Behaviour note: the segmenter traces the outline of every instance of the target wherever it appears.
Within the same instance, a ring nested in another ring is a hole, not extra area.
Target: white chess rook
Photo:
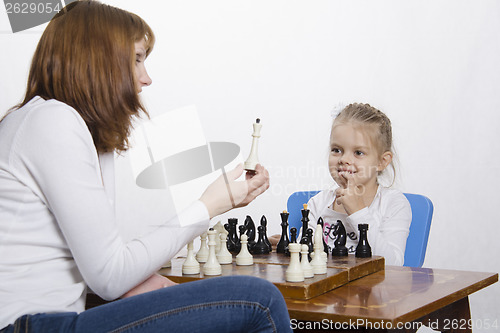
[[[248,236],[244,234],[243,233],[240,240],[241,244],[241,248],[240,252],[236,257],[236,264],[239,265],[245,266],[249,265],[253,265],[253,257],[250,253],[248,249]]]
[[[252,144],[250,153],[247,159],[244,164],[244,168],[245,170],[254,171],[257,164],[259,164],[258,155],[258,140],[260,137],[260,133],[262,125],[259,118],[257,118],[255,123],[253,125]]]
[[[221,275],[222,271],[221,266],[216,257],[215,249],[216,245],[215,238],[217,233],[215,230],[211,229],[208,232],[208,236],[209,240],[208,244],[209,248],[209,254],[206,262],[203,267],[203,271],[204,275]]]
[[[194,254],[193,247],[193,241],[191,241],[187,246],[187,250],[188,250],[186,259],[183,264],[182,269],[182,273],[187,275],[192,274],[199,274],[200,272],[200,265],[196,259]]]
[[[304,278],[310,278],[314,277],[313,269],[309,261],[308,256],[309,247],[305,244],[301,244],[302,248],[301,252],[302,256],[301,263],[302,271],[303,269]]]
[[[227,248],[227,234],[228,234],[226,230],[225,230],[219,234],[221,244],[220,249],[216,256],[220,264],[231,264],[232,262],[232,255]]]
[[[290,259],[290,263],[285,273],[287,282],[300,282],[304,281],[304,274],[300,262],[299,253],[301,248],[301,244],[295,243],[289,243]]]

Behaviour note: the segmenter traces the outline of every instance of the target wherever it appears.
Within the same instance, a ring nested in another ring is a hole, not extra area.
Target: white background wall
[[[433,201],[435,210],[424,267],[493,272],[500,272],[499,211],[500,159],[500,2],[491,0],[387,1],[280,0],[142,1],[106,1],[138,14],[151,25],[157,35],[157,44],[147,63],[154,84],[142,93],[152,115],[190,104],[197,105],[208,141],[229,141],[239,144],[245,157],[249,153],[253,120],[260,116],[263,126],[258,156],[271,173],[272,188],[248,207],[225,215],[243,218],[248,213],[258,220],[263,213],[267,216],[272,234],[279,232],[279,212],[285,209],[287,196],[296,190],[324,188],[330,181],[326,166],[327,146],[332,110],[340,104],[366,102],[384,111],[392,120],[396,147],[400,163],[398,187],[405,192],[426,194]],[[15,34],[11,33],[4,8],[0,12],[0,115],[21,100],[31,57],[43,27]],[[473,319],[500,323],[500,283],[471,295],[471,310]]]

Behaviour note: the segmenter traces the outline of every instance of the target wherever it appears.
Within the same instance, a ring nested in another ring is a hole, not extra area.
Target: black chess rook
[[[359,236],[359,240],[358,244],[356,248],[355,256],[361,258],[367,258],[372,256],[371,248],[368,242],[367,236],[368,224],[358,224]]]
[[[227,241],[227,249],[232,253],[239,253],[236,249],[237,243],[239,243],[239,240],[236,227],[238,222],[238,219],[234,218],[229,218],[228,220],[228,224],[223,225],[228,232]]]

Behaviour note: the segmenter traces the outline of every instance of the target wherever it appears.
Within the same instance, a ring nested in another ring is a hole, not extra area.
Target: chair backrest
[[[412,221],[410,226],[410,230],[406,245],[404,262],[404,266],[417,267],[421,267],[424,261],[433,213],[433,205],[430,199],[422,195],[414,194],[404,193],[411,206],[412,214]],[[287,209],[289,213],[289,228],[296,227],[299,235],[299,230],[302,226],[301,221],[302,216],[300,211],[303,207],[303,204],[308,202],[310,198],[320,192],[318,191],[298,191],[290,195],[287,202]]]
[[[411,206],[412,214],[412,222],[411,222],[409,235],[407,239],[404,260],[404,266],[415,267],[422,267],[425,257],[433,212],[433,205],[430,199],[425,196],[417,194],[404,193]]]

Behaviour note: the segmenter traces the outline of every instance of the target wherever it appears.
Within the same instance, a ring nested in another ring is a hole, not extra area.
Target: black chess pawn
[[[309,228],[304,235],[299,243],[304,244],[308,246],[308,258],[310,262],[311,260],[311,254],[314,250],[313,237],[313,229],[311,228]]]
[[[279,243],[278,241],[276,252],[284,254],[288,248],[289,241],[288,232],[288,221],[289,213],[285,212],[280,213],[282,224],[281,222],[282,232],[281,237]]]
[[[325,253],[329,255],[328,246],[325,241],[324,233],[322,236],[323,248]],[[321,225],[322,232],[324,232],[324,222],[322,218],[323,217],[320,217],[317,222],[317,224]]]
[[[335,256],[347,256],[348,254],[348,250],[345,245],[347,240],[347,237],[345,228],[341,220],[337,220],[336,224],[334,225],[333,232],[332,232],[334,236],[336,236],[334,243],[334,247],[332,251],[332,255]]]
[[[304,244],[308,245],[308,249],[309,253],[312,253],[314,251],[313,236],[313,229],[311,228],[309,228],[306,233],[306,243]]]
[[[227,246],[228,250],[232,253],[238,253],[236,249],[236,245],[239,239],[238,237],[236,228],[238,221],[236,218],[229,218],[228,220],[228,224],[223,225],[228,232],[227,241]]]
[[[269,253],[272,252],[272,247],[269,240],[267,236],[267,220],[265,216],[263,215],[261,219],[260,224],[264,229],[263,237],[264,239],[265,244],[268,246]]]
[[[258,254],[267,254],[270,252],[268,247],[266,243],[265,244],[264,235],[265,231],[263,226],[260,226],[257,228],[258,232],[258,239],[255,245],[251,248],[251,253],[255,255]]]
[[[241,248],[241,236],[246,233],[244,232],[246,231],[245,226],[241,225],[238,227],[239,231],[239,238],[238,236],[235,245],[235,252],[238,253],[240,252]]]
[[[302,220],[301,236],[300,240],[301,239],[305,237],[308,229],[308,223],[310,220],[308,216],[310,211],[311,210],[307,209],[307,205],[304,205],[304,209],[301,210],[302,215],[301,222]]]
[[[364,258],[371,257],[372,255],[371,248],[368,242],[367,236],[368,224],[358,224],[359,236],[359,240],[358,244],[356,248],[355,256],[360,258]]]
[[[297,229],[294,227],[290,229],[291,238],[290,239],[290,243],[297,243]]]
[[[290,230],[290,235],[291,233],[290,239],[290,243],[297,243],[297,228],[293,227]],[[289,256],[290,256],[290,253],[288,247],[285,252],[286,255]]]

